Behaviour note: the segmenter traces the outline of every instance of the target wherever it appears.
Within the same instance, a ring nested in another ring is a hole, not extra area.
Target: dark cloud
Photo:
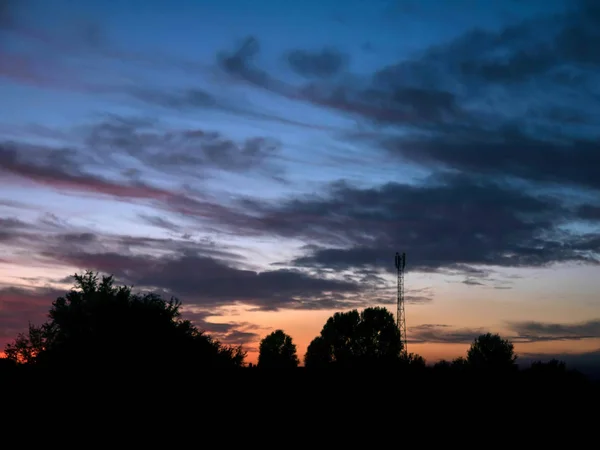
[[[190,252],[162,257],[153,257],[149,255],[126,255],[114,253],[86,253],[73,251],[52,255],[55,259],[71,266],[91,268],[113,274],[120,279],[137,286],[162,289],[175,294],[188,304],[199,306],[210,307],[238,304],[246,304],[261,310],[277,310],[282,308],[299,309],[327,309],[345,304],[345,295],[360,294],[361,288],[358,284],[344,281],[313,277],[303,272],[284,269],[260,272],[236,268],[214,258],[194,254]]]
[[[516,343],[526,343],[550,341],[557,341],[591,339],[600,337],[600,320],[592,320],[584,323],[547,323],[531,321],[525,322],[511,322],[507,325],[512,332],[507,335],[500,333],[504,338]],[[410,327],[409,340],[415,343],[440,343],[471,344],[476,337],[489,331],[483,328],[472,329],[468,328],[459,328],[448,325],[438,324],[423,324]]]
[[[184,252],[192,252],[196,255],[213,258],[224,261],[239,262],[245,260],[239,253],[224,245],[217,245],[208,239],[194,239],[188,235],[182,238],[155,238],[113,234],[114,235],[100,234],[94,231],[79,229],[64,224],[60,227],[49,226],[43,219],[31,223],[19,222],[12,222],[13,227],[4,231],[3,242],[5,250],[19,252],[27,257],[30,262],[34,261],[53,264],[64,264],[61,253],[111,254],[127,256],[133,254],[150,254],[157,252],[164,254],[176,254]]]
[[[255,58],[260,53],[260,45],[257,39],[252,36],[248,36],[240,43],[234,51],[230,52],[222,52],[217,55],[217,61],[219,65],[224,71],[237,78],[245,81],[255,86],[271,90],[280,93],[285,93],[285,85],[272,77],[265,71],[257,67],[254,62]]]
[[[17,14],[20,3],[24,5],[26,2],[26,0],[20,2],[17,0],[0,0],[0,33],[4,30],[10,30],[16,25],[17,19]]]
[[[550,17],[527,22],[506,29],[501,33],[491,36],[488,52],[476,61],[465,61],[461,67],[467,74],[482,77],[485,81],[502,83],[513,82],[521,82],[535,76],[546,74],[553,69],[557,70],[567,65],[584,65],[591,69],[600,65],[600,55],[590,48],[589,44],[600,38],[600,16],[597,5],[587,1],[579,2],[580,8],[558,17]],[[543,40],[533,34],[536,29],[541,29]],[[499,57],[497,50],[512,50]],[[543,30],[542,26],[550,29]]]
[[[127,91],[131,96],[145,102],[154,104],[168,108],[183,110],[190,108],[206,108],[218,106],[218,100],[211,94],[203,90],[193,88],[185,90],[172,91],[144,88],[134,88]]]
[[[241,142],[235,142],[216,132],[197,130],[162,130],[155,122],[128,118],[111,117],[86,132],[87,140],[84,146],[60,147],[33,144],[21,141],[0,142],[0,172],[9,175],[4,182],[31,182],[59,190],[80,194],[108,196],[123,200],[145,200],[181,212],[202,211],[199,200],[183,192],[175,192],[153,187],[143,180],[146,168],[154,169],[179,176],[186,174],[201,179],[226,171],[240,173],[253,171],[254,175],[261,175],[276,179],[282,176],[283,170],[275,164],[273,158],[279,151],[279,142],[263,137],[249,138]],[[118,178],[101,176],[93,172],[93,168],[120,167],[124,173],[128,168],[123,166],[123,156],[133,157],[144,165],[137,175]]]
[[[295,50],[288,52],[286,56],[287,62],[294,71],[301,75],[306,77],[329,78],[339,73],[346,68],[348,61],[348,56],[338,50],[331,48],[324,48],[319,51]]]
[[[407,252],[410,270],[443,270],[479,278],[489,276],[489,266],[542,266],[559,261],[598,263],[599,242],[596,234],[572,234],[559,229],[576,217],[570,208],[556,198],[527,192],[517,186],[482,178],[454,175],[430,178],[419,184],[389,183],[378,187],[362,189],[343,183],[336,183],[322,194],[291,200],[280,205],[253,204],[257,225],[266,233],[287,237],[301,238],[313,243],[295,263],[301,266],[341,269],[375,267],[392,270],[391,256],[395,250]]]
[[[597,140],[575,139],[560,143],[551,135],[546,138],[528,136],[520,128],[511,127],[487,133],[480,130],[465,130],[461,132],[455,131],[449,134],[440,133],[436,138],[427,137],[416,139],[392,139],[382,144],[391,152],[408,161],[429,167],[480,173],[498,177],[513,177],[536,182],[587,188],[600,189],[600,181],[595,168],[600,166],[600,145]]]
[[[481,173],[497,177],[513,177],[535,182],[595,189],[600,189],[594,167],[600,163],[597,128],[600,122],[596,106],[600,94],[595,87],[600,60],[596,52],[590,50],[589,42],[596,41],[600,25],[597,5],[581,1],[578,8],[563,14],[531,19],[498,31],[473,30],[447,44],[430,48],[421,55],[384,68],[374,75],[373,82],[390,95],[407,86],[433,92],[443,92],[454,101],[446,105],[439,102],[432,103],[432,110],[420,117],[434,119],[408,124],[411,128],[400,137],[375,137],[373,144],[379,142],[383,149],[399,157],[399,161],[414,163],[436,170],[442,169]],[[442,116],[431,115],[431,111],[447,113]],[[398,121],[398,125],[407,125],[406,121]]]
[[[222,70],[234,78],[293,100],[304,101],[358,116],[375,122],[387,124],[437,124],[449,117],[465,115],[456,103],[454,94],[450,92],[417,85],[398,84],[397,80],[392,88],[388,82],[382,82],[378,79],[386,80],[391,77],[377,76],[361,85],[347,80],[342,82],[315,81],[299,86],[292,85],[271,75],[257,65],[255,59],[261,49],[256,38],[248,36],[235,51],[218,55],[218,63]]]
[[[153,226],[173,232],[179,232],[183,229],[180,226],[160,216],[154,215],[141,214],[137,216],[143,221]]]
[[[295,86],[278,79],[258,66],[256,57],[259,51],[257,39],[250,38],[220,66],[232,76],[290,99],[305,101],[353,115],[371,123],[399,126],[403,132],[388,136],[383,130],[367,134],[368,144],[398,157],[398,162],[417,164],[433,170],[454,170],[481,173],[496,177],[511,177],[536,182],[599,190],[600,185],[594,169],[600,164],[598,127],[600,123],[597,105],[600,93],[597,88],[600,58],[590,43],[597,40],[600,27],[600,12],[595,2],[579,1],[565,12],[531,18],[496,31],[472,30],[447,43],[434,46],[410,57],[382,68],[369,77],[344,77],[340,81],[318,80]],[[348,139],[356,140],[359,136],[354,132]]]
[[[123,184],[98,176],[83,171],[81,165],[74,157],[75,151],[68,149],[55,149],[47,147],[40,147],[11,142],[12,143],[0,143],[0,170],[6,174],[57,189],[76,191],[82,193],[101,194],[119,198],[144,199],[164,199],[174,196],[167,191],[156,189],[142,183],[134,185]]]
[[[220,225],[224,223],[238,229],[254,221],[251,215],[243,211],[236,211],[213,199],[205,200],[202,192],[194,192],[183,187],[176,191],[152,186],[140,179],[109,178],[92,173],[80,161],[85,155],[69,149],[55,149],[51,147],[37,146],[10,142],[12,143],[0,143],[0,173],[5,173],[4,183],[15,182],[19,184],[23,182],[33,183],[64,192],[81,195],[108,197],[123,201],[143,201],[159,209],[207,220]],[[229,142],[219,140],[219,134],[208,137],[209,145],[205,150],[212,163],[223,166],[228,164],[231,169],[240,170],[265,158],[263,151],[269,152],[273,147],[265,140],[259,138],[246,141],[242,147],[235,147]],[[158,154],[157,158],[165,161],[165,165],[156,167],[164,171],[171,167],[180,175],[185,172],[187,162],[195,163],[197,157],[192,153],[183,153],[180,159]],[[111,155],[102,153],[104,167],[114,167],[120,163],[106,159]],[[242,154],[241,158],[226,159],[229,150],[233,151],[237,148]],[[200,140],[206,134],[199,131]],[[123,140],[122,145],[127,146],[129,141]]]
[[[224,344],[233,345],[243,345],[246,350],[251,351],[257,350],[250,345],[256,343],[260,338],[261,333],[268,329],[246,322],[213,322],[207,319],[223,316],[220,312],[214,311],[198,311],[192,312],[188,311],[184,311],[183,316],[194,323],[199,329],[209,334]]]
[[[5,344],[15,338],[18,333],[26,331],[28,322],[38,325],[45,321],[53,300],[65,293],[56,289],[50,288],[30,288],[9,287],[5,288],[0,288],[0,350],[3,349]]]
[[[408,339],[409,343],[441,343],[464,344],[471,344],[478,336],[487,332],[483,328],[479,329],[465,328],[455,328],[448,325],[436,324],[424,324],[410,327]]]
[[[26,227],[27,225],[26,223],[16,218],[10,217],[0,217],[0,230],[4,231],[7,230],[20,229]]]
[[[7,218],[4,222],[13,230],[23,234],[7,243],[6,250],[16,249],[28,256],[28,263],[47,264],[75,272],[91,270],[115,276],[117,282],[132,285],[136,289],[156,291],[167,297],[174,295],[183,301],[185,312],[184,317],[193,320],[199,327],[225,343],[238,345],[256,342],[262,329],[245,322],[213,323],[212,317],[221,315],[219,310],[227,306],[246,305],[254,310],[305,309],[343,309],[358,307],[372,303],[373,297],[356,281],[321,277],[297,270],[286,269],[259,271],[244,268],[247,264],[243,257],[227,248],[210,242],[187,239],[163,239],[115,235],[104,235],[73,229],[49,228],[40,223],[26,223]],[[28,320],[41,322],[53,299],[63,294],[62,290],[53,287],[25,289],[12,287],[0,289],[0,326],[3,330],[2,344],[15,337],[17,333],[25,330]],[[55,284],[73,283],[72,276],[67,276],[57,280],[49,280]]]
[[[244,101],[238,97],[231,99],[222,98],[200,89],[195,88],[171,90],[162,88],[154,88],[147,87],[143,88],[125,89],[125,93],[147,104],[177,111],[205,110],[209,109],[234,116],[236,120],[248,119],[285,125],[296,128],[301,128],[313,130],[340,131],[334,127],[326,126],[319,124],[294,120],[282,116],[259,111],[254,105],[244,105]]]
[[[461,282],[464,284],[469,285],[481,286],[484,286],[485,284],[479,281],[471,279],[472,278],[467,278]]]
[[[16,219],[10,218],[0,218],[0,242],[4,245],[8,246],[14,244],[18,242],[27,236],[25,230],[28,226],[27,224]]]
[[[582,205],[579,209],[578,214],[580,219],[590,221],[600,221],[600,206],[596,205],[591,205]]]
[[[74,268],[78,271],[93,270],[113,275],[121,282],[144,288],[164,291],[180,297],[186,305],[209,307],[243,304],[262,310],[295,309],[334,309],[366,304],[371,301],[369,294],[361,284],[351,279],[336,279],[298,270],[286,269],[257,271],[248,267],[247,261],[236,252],[224,246],[217,246],[214,242],[188,239],[166,239],[139,237],[123,235],[104,235],[75,230],[68,232],[45,232],[31,224],[28,233],[17,227],[24,234],[6,243],[6,248],[20,250],[39,263]]]
[[[531,321],[521,322],[511,322],[508,326],[516,333],[519,340],[532,341],[548,341],[571,340],[576,340],[592,338],[600,338],[600,320],[591,320],[586,322],[565,324],[566,323],[547,323]]]
[[[429,303],[433,301],[433,298],[429,296],[423,295],[415,295],[405,294],[404,299],[406,304],[425,304]],[[386,303],[382,301],[381,301],[380,303]]]
[[[167,172],[186,173],[196,173],[200,170],[207,169],[240,172],[259,168],[266,164],[270,158],[279,151],[279,144],[276,140],[263,137],[248,138],[242,142],[235,142],[216,132],[196,129],[184,130],[163,130],[157,124],[117,117],[113,117],[92,127],[86,140],[88,146],[98,154],[106,155],[117,153],[123,153],[135,158],[148,166]]]

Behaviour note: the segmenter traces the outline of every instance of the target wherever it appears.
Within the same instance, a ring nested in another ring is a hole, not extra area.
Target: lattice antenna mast
[[[396,317],[397,321],[397,325],[400,331],[400,335],[403,346],[403,350],[406,354],[407,352],[406,320],[404,294],[404,275],[406,259],[405,253],[400,254],[397,252],[395,256],[395,264],[397,271],[397,313]]]

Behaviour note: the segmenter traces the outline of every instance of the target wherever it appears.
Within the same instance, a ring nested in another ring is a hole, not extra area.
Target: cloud
[[[251,226],[259,226],[265,234],[302,239],[313,244],[305,248],[307,253],[293,261],[300,266],[328,268],[332,269],[373,268],[393,269],[390,256],[394,250],[406,251],[410,270],[430,271],[443,269],[478,277],[489,275],[489,266],[523,267],[527,266],[540,267],[559,261],[569,261],[598,264],[598,236],[592,233],[585,235],[565,232],[560,227],[571,222],[575,216],[572,210],[555,197],[527,192],[518,186],[473,176],[446,175],[430,177],[419,184],[389,183],[371,188],[358,188],[344,182],[335,183],[322,193],[289,200],[278,204],[252,203],[255,219]],[[488,266],[488,271],[476,266]]]
[[[225,223],[232,227],[238,225],[238,229],[253,221],[253,217],[245,211],[231,208],[209,196],[206,192],[193,191],[188,189],[171,190],[150,185],[136,178],[130,181],[122,177],[110,179],[93,173],[82,166],[80,159],[86,155],[70,149],[56,149],[49,147],[9,143],[0,145],[0,172],[8,175],[1,180],[4,185],[30,183],[45,186],[63,193],[100,197],[107,197],[117,200],[132,202],[145,201],[156,208],[200,219],[205,219],[211,223],[220,225]]]
[[[192,312],[184,309],[183,317],[191,321],[200,329],[218,340],[224,344],[237,346],[238,345],[243,345],[245,350],[250,351],[258,351],[252,344],[257,342],[264,331],[270,329],[246,322],[237,322],[233,321],[225,322],[212,322],[206,319],[223,316],[218,311],[196,311]]]
[[[214,95],[204,90],[195,88],[191,89],[169,91],[165,89],[155,89],[135,87],[127,91],[131,96],[145,102],[162,106],[168,108],[180,110],[184,110],[190,108],[210,108],[218,105],[218,100]]]
[[[61,148],[18,142],[0,142],[0,172],[9,175],[2,179],[2,185],[13,184],[33,183],[66,193],[91,196],[109,197],[123,201],[146,201],[158,208],[197,217],[207,217],[216,222],[224,221],[233,224],[239,221],[252,221],[251,215],[241,215],[213,198],[206,200],[209,196],[206,191],[193,191],[182,186],[175,190],[152,186],[141,179],[147,172],[141,170],[141,175],[115,176],[109,177],[95,173],[93,169],[105,172],[107,168],[123,170],[127,167],[120,158],[129,155],[144,163],[147,171],[151,166],[160,171],[180,176],[188,174],[196,178],[206,170],[213,170],[216,175],[223,171],[243,173],[256,169],[255,176],[262,170],[264,175],[279,181],[282,171],[273,172],[270,160],[271,155],[278,150],[278,144],[266,138],[251,138],[239,144],[227,139],[216,133],[193,130],[177,133],[157,133],[139,134],[134,131],[137,125],[126,124],[110,126],[96,134],[86,147]]]
[[[360,283],[349,280],[321,277],[297,270],[287,269],[257,271],[249,268],[246,259],[226,247],[209,242],[186,239],[165,239],[136,237],[124,235],[105,235],[61,227],[53,228],[40,222],[26,223],[9,218],[1,220],[13,231],[22,233],[18,238],[6,243],[6,250],[18,249],[31,259],[26,262],[33,266],[44,264],[74,272],[91,270],[114,275],[118,283],[133,285],[135,289],[155,291],[167,297],[174,295],[183,301],[186,318],[190,318],[202,329],[225,343],[235,344],[256,342],[262,329],[245,322],[216,323],[210,318],[220,316],[222,307],[246,307],[252,310],[275,311],[282,309],[347,309],[369,304],[374,300]],[[53,299],[65,293],[57,287],[23,289],[13,287],[0,289],[0,325],[4,330],[2,344],[26,329],[27,321],[41,322]],[[52,281],[53,285],[73,282],[70,276]]]
[[[361,284],[350,279],[336,279],[294,269],[262,270],[250,269],[247,259],[225,246],[202,240],[149,238],[123,235],[104,235],[87,231],[59,229],[52,231],[35,224],[24,224],[10,221],[15,232],[22,232],[16,237],[5,242],[7,250],[13,249],[29,255],[30,263],[45,264],[79,270],[92,270],[114,275],[119,281],[146,289],[160,290],[178,296],[188,305],[214,308],[229,305],[246,305],[259,310],[298,309],[328,309],[345,308],[370,302],[369,294]]]
[[[165,290],[181,297],[186,303],[198,306],[210,307],[241,304],[250,306],[260,310],[297,309],[327,309],[346,304],[344,294],[350,295],[360,293],[361,287],[355,283],[344,281],[314,277],[299,271],[283,269],[259,272],[233,267],[213,258],[194,254],[190,252],[160,257],[153,257],[149,255],[127,255],[112,253],[94,253],[66,252],[61,255],[52,255],[55,259],[72,266],[91,268],[113,274],[120,279],[136,286]]]
[[[477,76],[488,82],[506,83],[519,82],[532,77],[546,74],[569,64],[579,64],[586,65],[590,68],[600,65],[600,55],[588,49],[588,43],[596,40],[600,35],[598,28],[600,17],[597,6],[589,1],[581,1],[578,9],[569,11],[561,16],[527,21],[517,26],[512,26],[500,33],[490,36],[488,52],[476,61],[464,61],[461,67],[466,74]],[[495,55],[493,51],[507,47],[513,51],[503,55]],[[540,29],[542,39],[533,33]]]
[[[372,132],[347,133],[347,138],[354,141],[362,139],[365,145],[397,157],[398,164],[417,164],[431,170],[448,170],[479,173],[502,178],[516,178],[538,183],[566,185],[583,189],[600,189],[594,169],[600,162],[600,149],[597,129],[600,121],[596,106],[600,93],[597,88],[600,59],[587,43],[597,40],[600,27],[600,14],[594,2],[580,1],[564,12],[525,20],[497,31],[471,30],[449,42],[431,47],[400,61],[387,65],[369,76],[356,76],[348,73],[336,80],[314,80],[298,84],[291,84],[269,73],[256,63],[260,48],[257,38],[248,37],[237,50],[220,57],[220,67],[232,77],[286,98],[310,103],[349,114],[374,126],[385,125],[385,130],[375,127]],[[306,71],[314,65],[309,51],[293,50],[298,61],[308,61]],[[390,125],[397,130],[390,134]]]
[[[497,177],[512,177],[535,182],[586,188],[600,189],[600,184],[594,168],[600,164],[600,145],[595,140],[582,138],[558,143],[555,136],[549,135],[545,138],[528,136],[520,127],[515,126],[490,132],[478,129],[457,130],[448,134],[440,133],[437,137],[411,138],[394,138],[382,144],[392,153],[408,161],[428,167],[458,170],[462,172],[474,172]]]
[[[16,177],[57,189],[76,191],[82,193],[96,193],[119,198],[144,199],[167,199],[173,197],[172,193],[140,183],[132,184],[123,184],[84,172],[75,158],[77,151],[69,149],[57,149],[11,142],[0,144],[0,171]]]
[[[311,81],[302,85],[294,85],[274,77],[256,65],[255,60],[260,50],[260,44],[255,37],[249,36],[232,52],[223,52],[216,56],[220,68],[233,78],[289,99],[311,103],[318,106],[361,117],[370,121],[383,124],[439,123],[447,115],[464,114],[457,108],[453,93],[416,86],[404,86],[392,90],[378,82],[373,80],[359,81],[353,78],[338,82],[324,81]]]
[[[0,0],[0,32],[5,29],[10,29],[14,22],[14,8],[17,3],[19,3],[14,0]]]
[[[549,341],[572,340],[577,340],[593,338],[600,338],[600,320],[591,320],[586,322],[576,323],[548,323],[532,321],[518,322],[513,322],[509,323],[510,328],[517,333],[518,340],[533,341]]]
[[[147,254],[178,254],[184,252],[192,252],[196,255],[214,258],[223,261],[237,262],[245,260],[239,253],[224,245],[218,245],[207,239],[194,239],[189,236],[178,238],[158,238],[113,234],[105,234],[99,233],[92,229],[71,226],[68,222],[59,221],[55,222],[51,221],[44,215],[38,221],[28,223],[7,219],[1,219],[11,224],[11,228],[7,229],[3,242],[4,248],[9,252],[16,251],[27,257],[30,264],[48,263],[52,265],[60,264],[65,265],[61,253],[70,254],[114,254],[117,262],[118,255]],[[111,272],[108,268],[105,272]]]
[[[453,174],[437,174],[413,184],[390,183],[370,188],[360,188],[343,181],[333,183],[321,193],[277,202],[267,202],[249,198],[224,202],[198,196],[193,191],[177,192],[147,185],[141,181],[111,180],[83,171],[78,152],[68,149],[52,149],[30,146],[26,153],[16,151],[21,147],[0,146],[0,158],[3,162],[2,170],[39,183],[79,193],[99,193],[125,200],[148,200],[153,206],[202,221],[206,229],[248,236],[266,236],[302,239],[312,244],[292,263],[299,267],[338,269],[365,268],[390,269],[387,255],[393,248],[408,252],[411,270],[451,270],[469,275],[469,283],[490,273],[468,273],[482,269],[474,266],[544,266],[559,261],[598,263],[600,236],[594,233],[580,234],[565,231],[563,227],[581,219],[594,220],[595,205],[575,206],[560,197],[523,190],[520,185],[499,179]],[[138,123],[108,122],[94,137],[96,150],[118,147],[134,154],[153,145],[155,138],[162,142],[171,138],[137,131]],[[228,164],[247,168],[248,159],[227,159],[230,142],[219,143],[217,136],[207,137],[205,132],[198,131],[200,146],[206,138],[213,146],[205,153],[195,154],[182,150],[188,159],[203,157],[218,168]],[[249,144],[244,148],[250,156],[260,155],[261,147]],[[168,167],[165,153],[144,153],[144,158],[159,158]],[[178,226],[170,223],[172,232]],[[168,225],[162,217],[162,226]],[[171,142],[179,143],[175,136]]]
[[[266,165],[271,157],[278,153],[280,145],[276,140],[263,137],[248,138],[242,142],[235,142],[218,132],[197,129],[183,130],[164,130],[155,123],[116,117],[112,117],[92,127],[86,139],[86,144],[98,154],[122,153],[135,158],[149,167],[159,169],[164,172],[191,173],[208,169],[223,171],[244,172]]]
[[[437,343],[460,344],[470,344],[479,336],[487,332],[482,328],[478,329],[468,328],[455,328],[448,325],[436,324],[421,324],[423,325],[412,326],[409,328],[408,343]]]
[[[168,220],[163,217],[156,215],[139,214],[138,217],[143,221],[153,226],[173,232],[179,232],[183,229],[180,226]]]
[[[507,334],[500,333],[502,337],[516,343],[527,343],[551,341],[573,341],[585,339],[600,338],[600,320],[592,320],[587,322],[577,323],[547,323],[531,321],[523,322],[509,322],[508,326],[511,332]],[[441,324],[424,324],[409,327],[409,341],[416,343],[437,343],[470,344],[480,335],[492,331],[482,328],[462,328]]]
[[[295,72],[305,77],[329,78],[341,72],[348,65],[348,56],[336,49],[332,48],[324,48],[319,51],[311,51],[296,49],[287,53],[286,58],[289,65]]]
[[[589,204],[583,205],[579,208],[578,214],[580,219],[589,221],[594,222],[600,221],[600,205],[594,205]]]
[[[4,349],[4,345],[16,338],[17,334],[26,331],[28,322],[39,325],[46,320],[47,313],[51,306],[52,301],[65,293],[52,288],[32,288],[4,287],[0,289],[0,352]]]
[[[579,2],[577,10],[546,17],[536,17],[497,31],[472,30],[449,43],[430,48],[418,56],[384,67],[372,79],[390,95],[411,86],[431,92],[437,90],[453,100],[444,107],[441,102],[432,103],[431,117],[439,120],[397,124],[411,126],[401,135],[368,137],[368,141],[398,158],[399,162],[420,165],[431,170],[449,170],[483,174],[498,178],[516,178],[532,182],[575,187],[581,189],[600,189],[593,167],[600,164],[597,128],[600,122],[595,106],[599,93],[596,88],[600,58],[586,50],[598,35],[599,16],[597,7],[589,2]],[[443,117],[435,114],[444,111]]]

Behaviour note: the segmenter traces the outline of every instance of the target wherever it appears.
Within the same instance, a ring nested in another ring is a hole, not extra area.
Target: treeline
[[[459,379],[470,380],[474,377],[490,377],[563,380],[584,382],[584,377],[555,360],[546,363],[538,362],[525,370],[519,370],[513,344],[496,334],[484,334],[475,339],[465,356],[451,361],[441,361],[430,367],[420,355],[405,352],[393,315],[385,308],[376,307],[337,313],[327,320],[320,333],[308,346],[301,365],[293,339],[282,330],[276,330],[260,341],[258,365],[245,363],[246,353],[241,346],[224,345],[181,317],[181,303],[176,299],[166,300],[153,293],[135,294],[128,286],[115,286],[112,276],[99,277],[96,273],[87,272],[82,275],[75,274],[75,288],[53,302],[46,322],[38,326],[30,324],[29,329],[4,348],[6,358],[0,360],[0,374],[14,373],[81,370],[156,373],[166,371],[200,375],[232,368],[257,378],[286,370],[300,375],[327,377],[327,373],[363,373],[383,370],[420,378]]]

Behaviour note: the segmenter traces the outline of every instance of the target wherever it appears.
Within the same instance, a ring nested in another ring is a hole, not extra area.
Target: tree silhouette
[[[449,372],[452,368],[452,363],[444,359],[437,361],[433,366],[433,369],[437,371],[442,371],[446,373]]]
[[[534,361],[531,365],[531,369],[537,371],[546,371],[556,373],[565,373],[567,370],[566,363],[562,361],[558,360],[554,358],[549,361],[545,362],[541,361]]]
[[[189,321],[180,319],[181,304],[177,299],[165,300],[153,293],[134,294],[128,286],[114,287],[113,276],[103,276],[101,280],[91,271],[81,275],[75,274],[75,286],[70,292],[54,301],[49,312],[49,320],[39,328],[30,326],[28,335],[18,335],[14,343],[7,346],[5,352],[9,358],[19,362],[64,366],[76,364],[82,366],[90,365],[94,366],[103,365],[145,368],[161,365],[172,367],[242,367],[245,354],[241,348],[224,346],[196,328]]]
[[[328,366],[332,364],[339,367],[374,366],[389,366],[399,363],[402,350],[402,344],[399,330],[396,325],[394,317],[387,309],[378,307],[364,309],[360,314],[357,310],[342,313],[338,312],[328,319],[319,336],[310,343],[305,356],[305,364],[306,368]]]
[[[503,339],[497,334],[486,333],[475,339],[467,353],[467,361],[470,367],[481,369],[496,371],[500,371],[508,369],[514,369],[518,366],[515,364],[517,357],[514,353],[514,346],[510,341]]]
[[[458,357],[451,361],[451,366],[453,370],[463,370],[467,368],[468,368],[468,362],[466,358],[462,357]]]
[[[298,366],[299,360],[296,351],[296,347],[292,340],[292,338],[281,330],[276,330],[267,336],[260,342],[258,362],[258,367],[263,368],[294,368]]]
[[[38,355],[46,350],[47,325],[45,324],[39,327],[34,326],[33,324],[29,323],[27,333],[19,333],[13,343],[9,343],[6,345],[4,350],[6,358],[17,363],[32,364],[36,362]]]
[[[413,353],[402,353],[400,358],[403,363],[409,367],[415,369],[426,369],[426,360],[420,355]]]
[[[529,375],[533,375],[536,379],[555,378],[562,378],[566,377],[569,373],[565,362],[556,359],[552,359],[546,362],[538,361],[534,361],[527,372],[529,372]]]
[[[328,367],[333,361],[333,355],[331,347],[328,343],[322,336],[318,336],[311,341],[304,356],[304,365],[308,368],[321,368]]]

